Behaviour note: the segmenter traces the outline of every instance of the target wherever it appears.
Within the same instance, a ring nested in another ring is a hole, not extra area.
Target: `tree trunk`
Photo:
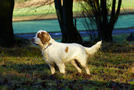
[[[111,0],[112,3],[109,5],[107,0],[85,0],[86,4],[90,5],[87,7],[83,7],[88,10],[84,10],[87,11],[86,14],[88,13],[89,19],[95,22],[96,24],[96,26],[98,30],[98,38],[102,39],[103,41],[110,42],[112,41],[112,32],[114,28],[114,26],[117,20],[120,13],[120,11],[122,0]],[[108,11],[111,11],[111,13],[110,15]],[[110,6],[111,6],[111,10],[109,10]],[[94,17],[91,16],[94,15]],[[117,9],[116,7],[117,5]]]
[[[12,47],[14,42],[13,39],[13,33],[12,20],[12,16],[14,5],[14,0],[0,0],[0,22],[1,20],[0,29],[0,45],[6,47]]]
[[[73,14],[72,10],[73,4],[73,0],[63,0],[63,7],[61,1],[62,0],[54,0],[55,4],[55,8],[56,8],[57,15],[61,30],[62,34],[62,42],[69,43],[75,42],[80,43],[82,42],[82,39],[79,33],[73,23]]]
[[[111,42],[112,40],[112,33],[113,27],[109,27],[108,24],[109,24],[108,17],[108,13],[107,4],[106,0],[101,0],[101,6],[102,10],[101,13],[102,17],[101,26],[100,32],[101,30],[101,36],[102,40],[106,41],[107,42]]]

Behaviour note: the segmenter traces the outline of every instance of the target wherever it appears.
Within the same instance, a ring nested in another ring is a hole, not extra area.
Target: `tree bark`
[[[63,4],[62,6],[61,0],[54,0],[55,4],[55,8],[56,8],[57,15],[61,30],[62,34],[62,42],[69,43],[75,42],[77,43],[81,43],[82,41],[82,39],[79,33],[73,23],[73,14],[72,10],[73,4],[73,0],[63,0]]]
[[[110,5],[107,4],[107,0],[85,0],[86,3],[90,5],[89,6],[86,11],[88,11],[89,18],[90,20],[94,20],[94,21],[96,24],[96,26],[98,30],[98,38],[102,39],[103,41],[110,42],[112,41],[112,32],[114,28],[114,26],[116,22],[118,19],[120,12],[120,11],[122,0],[112,0],[111,9],[111,13],[110,15],[108,11],[110,11],[109,8]],[[116,2],[117,4],[117,10],[116,7]],[[90,8],[89,12],[88,9],[88,8]],[[94,17],[91,16],[94,15]],[[89,14],[92,13],[91,15]]]
[[[0,0],[0,22],[1,20],[0,29],[0,45],[6,47],[12,47],[14,42],[13,39],[14,41],[13,36],[13,32],[12,21],[12,17],[14,5],[14,0]]]

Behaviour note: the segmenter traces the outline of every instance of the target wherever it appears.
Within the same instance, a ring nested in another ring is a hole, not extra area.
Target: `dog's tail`
[[[102,41],[100,41],[96,43],[96,44],[89,48],[85,48],[86,52],[90,55],[94,55],[97,51],[100,47],[101,49]]]

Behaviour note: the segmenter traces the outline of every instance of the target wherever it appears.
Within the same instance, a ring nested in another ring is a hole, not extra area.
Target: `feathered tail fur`
[[[102,41],[100,41],[96,43],[96,44],[89,48],[85,48],[86,52],[90,55],[94,55],[97,51],[100,47],[101,49]]]

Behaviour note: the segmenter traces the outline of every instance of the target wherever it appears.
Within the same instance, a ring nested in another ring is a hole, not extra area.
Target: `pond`
[[[15,35],[16,34],[31,33],[35,33],[39,30],[45,30],[49,32],[60,32],[60,29],[59,25],[58,20],[41,20],[37,21],[29,21],[17,22],[13,22],[13,27]],[[131,15],[124,15],[120,16],[115,26],[115,29],[129,28],[134,27],[134,16],[133,14]],[[76,18],[77,24],[77,29],[80,30],[88,30],[88,28],[86,28],[85,23],[85,18]],[[89,29],[92,29],[90,26]]]
[[[13,22],[13,24],[14,34],[19,37],[27,39],[30,39],[35,36],[35,33],[39,30],[45,30],[50,33],[50,34],[55,40],[60,41],[62,36],[62,34],[61,34],[59,25],[58,20],[41,20],[37,21],[29,21],[17,22]],[[113,31],[113,35],[125,34],[134,33],[134,15],[124,15],[120,16],[116,24],[115,23],[115,27]],[[89,40],[89,34],[97,34],[97,31],[91,32],[85,30],[88,30],[93,28],[91,27],[87,28],[85,25],[85,18],[76,18],[77,22],[76,26],[84,40]],[[90,23],[89,20],[88,22]],[[94,28],[95,30],[95,27]]]

